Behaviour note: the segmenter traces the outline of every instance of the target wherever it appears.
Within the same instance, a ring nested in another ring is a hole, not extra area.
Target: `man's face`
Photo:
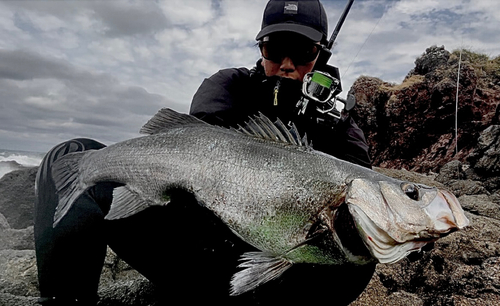
[[[290,33],[276,33],[265,38],[260,44],[261,51],[263,58],[262,63],[266,76],[279,76],[302,81],[305,74],[312,71],[317,59],[318,52],[320,47],[318,42],[314,42],[301,35]]]

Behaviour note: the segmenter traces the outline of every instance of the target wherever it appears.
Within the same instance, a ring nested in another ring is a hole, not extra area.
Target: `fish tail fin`
[[[52,176],[59,199],[54,216],[54,221],[53,226],[56,227],[72,206],[75,200],[84,192],[86,188],[81,188],[78,183],[79,166],[82,158],[88,152],[76,152],[64,156],[54,162],[51,168]]]
[[[239,268],[246,268],[234,274],[234,275],[231,281],[231,290],[230,294],[233,296],[239,295],[246,292],[254,289],[260,285],[278,277],[293,265],[291,262],[281,257],[277,257],[265,252],[248,252],[243,254],[241,259],[243,263],[239,265]]]

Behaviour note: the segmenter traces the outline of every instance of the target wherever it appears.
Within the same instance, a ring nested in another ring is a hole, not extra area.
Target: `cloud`
[[[123,84],[112,75],[86,71],[72,65],[68,62],[41,56],[37,54],[19,50],[10,51],[0,50],[0,91],[3,101],[0,114],[0,134],[7,138],[7,142],[1,138],[0,147],[6,147],[20,141],[25,141],[28,132],[32,143],[26,144],[45,150],[62,141],[76,137],[92,137],[108,143],[115,142],[137,136],[139,128],[161,107],[169,107],[180,110],[188,110],[184,106],[169,100],[163,96],[147,92],[144,88]]]
[[[469,47],[476,51],[497,56],[500,52],[499,46],[496,42],[500,40],[500,31],[495,31],[500,25],[499,15],[500,7],[497,2],[485,0],[472,2],[467,0],[447,1],[435,1],[431,0],[417,1],[401,0],[403,1],[355,1],[348,18],[341,32],[330,63],[339,66],[343,79],[344,88],[348,89],[354,80],[360,75],[366,75],[375,76],[390,82],[401,82],[409,71],[414,67],[414,61],[429,47],[433,45],[444,46],[450,51],[463,47]]]
[[[0,148],[45,151],[59,142],[76,137],[95,138],[108,144],[136,136],[140,127],[161,107],[171,107],[179,111],[187,111],[193,95],[203,79],[223,68],[232,67],[252,67],[260,56],[255,44],[255,36],[260,29],[262,14],[268,0],[187,0],[151,1],[117,0],[113,1],[0,1]],[[345,95],[356,78],[362,75],[372,75],[391,82],[400,82],[414,65],[414,60],[432,45],[444,45],[449,50],[466,46],[493,56],[500,54],[500,2],[485,0],[470,1],[404,0],[356,0],[337,39],[330,63],[340,68]],[[329,28],[331,33],[347,1],[322,0],[329,17]]]

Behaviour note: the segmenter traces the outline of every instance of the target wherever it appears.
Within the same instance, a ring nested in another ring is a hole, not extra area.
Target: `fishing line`
[[[387,4],[384,8],[383,12],[377,21],[375,25],[372,29],[368,36],[367,36],[365,40],[361,46],[358,50],[351,62],[349,64],[346,70],[342,74],[344,77],[348,75],[347,72],[349,71],[350,67],[356,59],[360,52],[361,51],[376,28],[384,15],[387,7]]]
[[[460,49],[460,53],[458,65],[457,79],[456,92],[456,99],[455,118],[455,151],[456,157],[458,154],[458,112],[459,92],[459,85],[460,77],[461,63],[463,47],[463,43],[462,41],[462,46]]]

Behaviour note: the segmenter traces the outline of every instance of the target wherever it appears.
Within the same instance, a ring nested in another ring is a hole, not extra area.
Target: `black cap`
[[[286,31],[300,34],[314,41],[326,42],[328,29],[327,15],[321,3],[317,0],[306,0],[288,1],[270,0],[267,5],[264,11],[261,30],[256,37],[257,41],[272,33]]]

